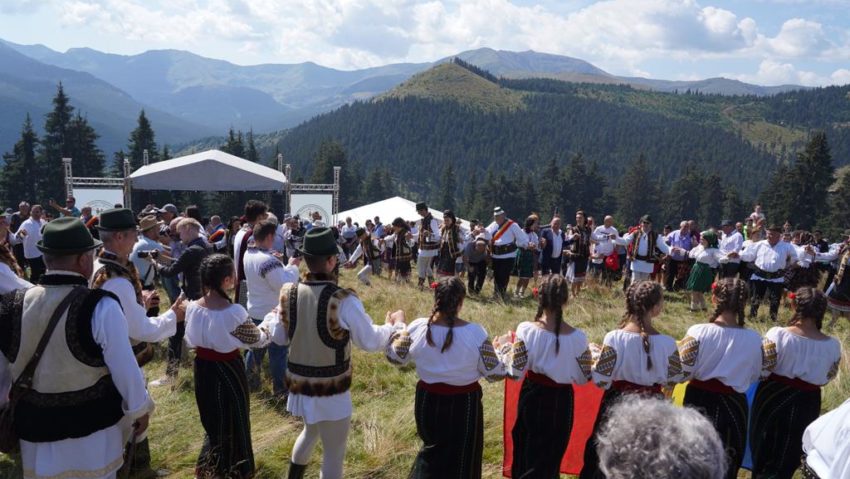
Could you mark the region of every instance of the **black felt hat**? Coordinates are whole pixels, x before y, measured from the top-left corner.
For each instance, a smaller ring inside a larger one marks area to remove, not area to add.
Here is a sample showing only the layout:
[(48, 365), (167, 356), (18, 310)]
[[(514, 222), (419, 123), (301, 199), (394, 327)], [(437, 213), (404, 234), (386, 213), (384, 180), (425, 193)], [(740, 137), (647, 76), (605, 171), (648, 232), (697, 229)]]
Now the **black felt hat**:
[(298, 250), (305, 255), (310, 256), (336, 256), (340, 251), (331, 229), (326, 227), (315, 227), (305, 233), (302, 246)]
[(137, 225), (136, 220), (131, 210), (127, 208), (115, 208), (106, 210), (101, 213), (99, 219), (98, 229), (105, 231), (122, 231), (136, 229)]
[(67, 255), (80, 254), (97, 248), (101, 246), (102, 242), (94, 239), (85, 224), (77, 218), (71, 217), (65, 217), (54, 220), (48, 223), (43, 227), (42, 238), (36, 245), (38, 249), (44, 253), (54, 255)]
[(426, 203), (422, 202), (416, 204), (416, 210), (419, 211), (428, 210), (428, 207)]
[(653, 223), (652, 219), (650, 215), (647, 214), (643, 216), (640, 218), (641, 223), (647, 222), (645, 223)]
[(365, 229), (361, 227), (356, 229), (355, 234), (358, 238), (366, 233), (366, 230)]

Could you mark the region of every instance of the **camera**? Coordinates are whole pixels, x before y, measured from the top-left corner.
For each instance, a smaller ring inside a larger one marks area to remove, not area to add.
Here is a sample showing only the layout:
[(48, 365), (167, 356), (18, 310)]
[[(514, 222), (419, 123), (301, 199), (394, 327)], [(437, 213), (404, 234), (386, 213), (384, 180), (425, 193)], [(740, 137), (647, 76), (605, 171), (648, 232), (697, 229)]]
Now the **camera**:
[(153, 259), (157, 259), (159, 254), (159, 250), (151, 250), (147, 251), (139, 251), (137, 254), (139, 258), (147, 258), (149, 257)]

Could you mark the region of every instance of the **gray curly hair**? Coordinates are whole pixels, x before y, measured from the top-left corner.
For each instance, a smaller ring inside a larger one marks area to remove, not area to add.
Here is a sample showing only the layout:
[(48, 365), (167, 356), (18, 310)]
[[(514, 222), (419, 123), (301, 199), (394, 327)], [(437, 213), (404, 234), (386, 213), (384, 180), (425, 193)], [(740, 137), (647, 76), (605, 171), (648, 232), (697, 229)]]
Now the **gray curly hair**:
[(613, 405), (598, 435), (598, 449), (601, 469), (607, 479), (723, 479), (726, 470), (727, 458), (718, 434), (711, 423), (695, 409), (677, 407), (667, 401), (632, 397)]

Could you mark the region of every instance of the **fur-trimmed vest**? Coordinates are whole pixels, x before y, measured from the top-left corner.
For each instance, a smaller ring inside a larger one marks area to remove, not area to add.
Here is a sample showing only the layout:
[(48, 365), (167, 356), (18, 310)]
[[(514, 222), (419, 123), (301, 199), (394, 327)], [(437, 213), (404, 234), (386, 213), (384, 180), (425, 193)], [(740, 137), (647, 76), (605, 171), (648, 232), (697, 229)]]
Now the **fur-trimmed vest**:
[[(100, 290), (89, 290), (74, 299), (59, 321), (46, 347), (33, 377), (33, 388), (20, 397), (14, 416), (15, 430), (21, 439), (32, 442), (51, 442), (71, 438), (83, 437), (116, 424), (123, 417), (122, 398), (114, 384), (104, 359), (102, 350), (93, 337), (92, 320), (96, 306), (103, 298), (108, 297), (118, 300), (112, 293)], [(75, 286), (85, 285), (86, 279), (80, 276), (60, 274), (47, 274), (38, 286), (5, 294), (0, 301), (0, 349), (9, 362), (13, 380), (18, 377), (32, 357), (37, 346), (55, 309)]]
[(350, 388), (352, 373), (350, 358), (351, 354), (349, 331), (339, 325), (340, 302), (354, 293), (346, 290), (329, 281), (308, 281), (297, 284), (287, 283), (281, 290), (281, 320), (288, 333), (290, 340), (286, 379), (289, 392), (309, 396), (329, 396), (345, 392)]

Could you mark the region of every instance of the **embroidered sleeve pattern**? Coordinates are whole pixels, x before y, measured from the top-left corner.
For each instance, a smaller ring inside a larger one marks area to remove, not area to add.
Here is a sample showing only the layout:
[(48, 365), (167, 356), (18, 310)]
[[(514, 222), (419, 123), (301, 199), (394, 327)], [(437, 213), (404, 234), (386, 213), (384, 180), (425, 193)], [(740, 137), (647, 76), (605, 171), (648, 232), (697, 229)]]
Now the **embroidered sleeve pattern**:
[(271, 259), (262, 264), (259, 270), (259, 273), (262, 278), (266, 278), (267, 275), (272, 271), (278, 268), (283, 268), (284, 265), (277, 259)]
[(699, 350), (699, 341), (693, 337), (687, 336), (681, 341), (679, 346), (680, 358), (682, 364), (688, 367), (693, 367), (696, 363)]
[(668, 362), (667, 381), (669, 386), (673, 386), (681, 381), (683, 377), (683, 372), (680, 355), (678, 349), (668, 357)]
[(260, 341), (261, 337), (261, 331), (255, 326), (251, 320), (249, 320), (239, 326), (230, 334), (245, 344), (250, 345), (254, 344)]
[(409, 351), (412, 342), (408, 332), (404, 330), (393, 332), (388, 342), (386, 354), (387, 359), (393, 364), (400, 366), (406, 364), (409, 360)]
[(606, 344), (603, 348), (598, 360), (593, 368), (593, 371), (603, 376), (610, 377), (613, 373), (617, 358), (617, 351)]
[(492, 382), (502, 380), (506, 375), (506, 369), (503, 363), (499, 359), (495, 351), (489, 338), (484, 340), (479, 348), (480, 359), (479, 364), (484, 367), (479, 369), (487, 381)]
[(516, 371), (523, 371), (527, 365), (528, 359), (527, 348), (523, 340), (518, 340), (513, 343), (511, 350), (511, 367)]
[(827, 374), (827, 382), (831, 381), (836, 378), (837, 375), (839, 370), (840, 363), (840, 359), (833, 363), (833, 364)]
[(777, 355), (776, 344), (771, 340), (765, 337), (762, 342), (762, 370), (768, 373), (773, 371), (775, 369), (777, 362)]
[(592, 355), (590, 349), (586, 349), (582, 355), (577, 358), (578, 363), (583, 374), (589, 381), (592, 376), (592, 368), (593, 362)]

